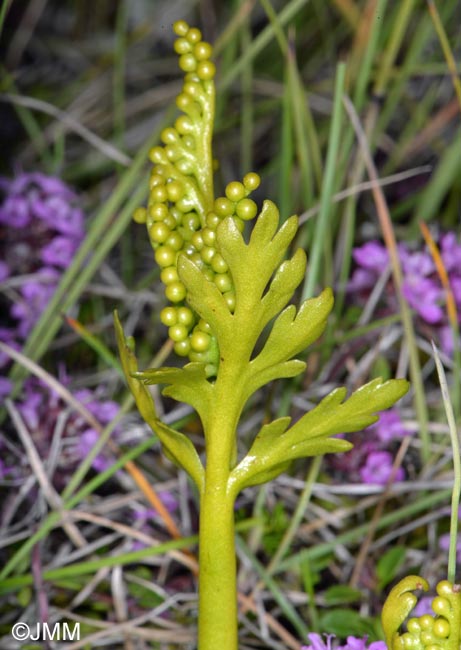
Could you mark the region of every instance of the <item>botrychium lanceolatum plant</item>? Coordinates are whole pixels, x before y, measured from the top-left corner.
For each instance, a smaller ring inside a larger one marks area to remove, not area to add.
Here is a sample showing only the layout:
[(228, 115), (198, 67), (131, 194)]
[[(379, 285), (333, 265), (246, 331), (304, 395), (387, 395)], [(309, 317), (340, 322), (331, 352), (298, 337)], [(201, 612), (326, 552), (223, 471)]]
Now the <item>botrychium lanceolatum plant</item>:
[[(115, 320), (118, 343), (125, 376), (141, 414), (159, 438), (167, 456), (187, 472), (197, 487), (200, 500), (199, 558), (199, 614), (198, 645), (201, 650), (234, 650), (238, 648), (236, 566), (234, 534), (234, 501), (243, 488), (267, 482), (286, 470), (294, 459), (348, 450), (352, 444), (335, 435), (360, 430), (378, 420), (376, 413), (393, 405), (408, 389), (407, 381), (375, 379), (346, 398), (346, 388), (337, 388), (295, 423), (287, 416), (262, 425), (243, 459), (237, 455), (237, 427), (246, 402), (255, 391), (276, 379), (293, 377), (303, 372), (307, 364), (296, 357), (321, 335), (334, 302), (330, 288), (296, 307), (288, 303), (305, 276), (306, 256), (301, 248), (286, 260), (287, 253), (298, 227), (297, 217), (290, 217), (279, 227), (279, 209), (266, 199), (258, 216), (258, 207), (250, 195), (261, 182), (257, 173), (247, 173), (242, 180), (228, 183), (223, 197), (214, 198), (212, 143), (215, 93), (212, 47), (202, 40), (201, 31), (180, 20), (174, 24), (179, 65), (185, 73), (183, 88), (176, 101), (182, 115), (160, 135), (164, 146), (154, 147), (149, 154), (153, 164), (148, 205), (135, 211), (135, 220), (146, 225), (169, 305), (162, 310), (159, 318), (166, 325), (177, 355), (189, 359), (185, 366), (138, 370), (133, 338), (126, 338), (116, 314)], [(161, 422), (147, 385), (164, 384), (163, 394), (191, 405), (200, 416), (205, 443), (205, 458), (203, 462), (189, 437)], [(247, 240), (244, 233), (248, 221), (254, 221)], [(264, 343), (254, 350), (264, 331)]]

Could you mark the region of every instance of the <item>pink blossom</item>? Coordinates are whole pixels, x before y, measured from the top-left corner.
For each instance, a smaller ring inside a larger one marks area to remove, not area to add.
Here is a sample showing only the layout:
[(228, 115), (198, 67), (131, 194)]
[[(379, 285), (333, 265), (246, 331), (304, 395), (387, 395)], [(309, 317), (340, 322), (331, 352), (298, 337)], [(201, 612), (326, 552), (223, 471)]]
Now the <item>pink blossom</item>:
[[(364, 465), (359, 472), (364, 483), (385, 485), (389, 480), (392, 470), (393, 459), (391, 453), (387, 451), (372, 451), (368, 456)], [(404, 470), (399, 468), (393, 480), (398, 481), (404, 480)]]
[(323, 637), (319, 634), (315, 633), (309, 633), (308, 638), (310, 642), (310, 645), (303, 645), (300, 650), (387, 650), (387, 647), (384, 641), (376, 641), (367, 645), (367, 636), (363, 637), (348, 636), (345, 646), (334, 643), (335, 635), (331, 634), (324, 634)]

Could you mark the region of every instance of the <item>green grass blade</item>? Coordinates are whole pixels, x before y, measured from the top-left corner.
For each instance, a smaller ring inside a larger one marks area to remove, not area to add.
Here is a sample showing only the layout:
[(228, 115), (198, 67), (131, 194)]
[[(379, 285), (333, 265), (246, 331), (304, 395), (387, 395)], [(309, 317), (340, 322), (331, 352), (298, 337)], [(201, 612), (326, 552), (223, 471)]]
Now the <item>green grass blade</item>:
[(454, 584), (456, 577), (457, 543), (458, 539), (458, 528), (459, 508), (461, 488), (461, 468), (460, 447), (458, 433), (454, 414), (445, 373), (438, 351), (434, 343), (432, 342), (433, 351), (446, 415), (449, 427), (450, 436), (453, 453), (453, 458), (454, 478), (451, 503), (450, 537), (447, 580)]
[(344, 63), (340, 63), (337, 68), (335, 87), (333, 111), (323, 181), (320, 210), (315, 227), (314, 239), (311, 247), (308, 272), (303, 289), (302, 298), (304, 300), (312, 297), (319, 279), (322, 257), (325, 251), (328, 228), (328, 220), (331, 212), (332, 198), (335, 188), (335, 178), (341, 131), (342, 97), (344, 91), (346, 67)]
[(267, 588), (272, 594), (274, 598), (279, 605), (283, 613), (293, 625), (300, 637), (305, 638), (309, 632), (309, 629), (278, 585), (277, 584), (250, 550), (241, 537), (236, 535), (236, 547), (244, 554)]

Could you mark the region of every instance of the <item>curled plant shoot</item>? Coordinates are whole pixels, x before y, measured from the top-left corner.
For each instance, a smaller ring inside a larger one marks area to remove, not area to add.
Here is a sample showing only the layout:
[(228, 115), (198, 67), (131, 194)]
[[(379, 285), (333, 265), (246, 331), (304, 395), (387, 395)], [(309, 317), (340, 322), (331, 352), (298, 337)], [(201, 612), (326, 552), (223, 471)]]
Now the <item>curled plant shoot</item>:
[(461, 475), (458, 434), (444, 371), (437, 348), (432, 344), (440, 384), (452, 442), (455, 478), (452, 491), (450, 533), (450, 545), (448, 563), (448, 579), (440, 581), (436, 586), (437, 595), (432, 601), (433, 615), (427, 614), (406, 619), (417, 604), (417, 598), (412, 592), (418, 590), (428, 591), (429, 585), (423, 577), (413, 575), (403, 578), (390, 592), (384, 604), (381, 617), (387, 645), (389, 650), (459, 650), (461, 639), (461, 585), (455, 583), (456, 565), (456, 548)]
[[(297, 217), (290, 217), (279, 227), (279, 211), (272, 201), (265, 200), (260, 211), (249, 194), (259, 186), (259, 175), (251, 172), (228, 184), (222, 197), (214, 198), (211, 142), (214, 114), (215, 87), (211, 45), (202, 41), (200, 31), (179, 20), (174, 26), (180, 68), (185, 72), (183, 88), (176, 101), (183, 114), (160, 135), (164, 146), (154, 147), (149, 155), (153, 164), (148, 205), (135, 211), (134, 220), (145, 224), (169, 303), (160, 314), (178, 355), (188, 360), (185, 366), (138, 370), (133, 338), (126, 338), (116, 313), (115, 322), (119, 351), (126, 379), (140, 413), (159, 438), (166, 456), (187, 472), (197, 487), (200, 499), (199, 600), (198, 646), (201, 650), (238, 649), (236, 563), (234, 533), (234, 500), (242, 489), (271, 480), (287, 469), (294, 459), (348, 450), (353, 445), (335, 434), (358, 431), (378, 420), (376, 413), (393, 405), (408, 389), (407, 381), (374, 379), (346, 399), (346, 388), (338, 388), (292, 425), (290, 417), (282, 417), (262, 426), (243, 458), (237, 456), (237, 426), (246, 403), (254, 392), (275, 379), (294, 377), (305, 370), (305, 362), (295, 358), (321, 335), (334, 302), (330, 288), (296, 307), (289, 303), (305, 276), (306, 256), (302, 249), (285, 259), (298, 227)], [(204, 464), (189, 437), (161, 422), (148, 388), (150, 384), (164, 385), (163, 394), (192, 406), (202, 421), (206, 456)], [(253, 222), (248, 242), (242, 234), (247, 221)], [(267, 326), (269, 330), (261, 349), (254, 348)]]

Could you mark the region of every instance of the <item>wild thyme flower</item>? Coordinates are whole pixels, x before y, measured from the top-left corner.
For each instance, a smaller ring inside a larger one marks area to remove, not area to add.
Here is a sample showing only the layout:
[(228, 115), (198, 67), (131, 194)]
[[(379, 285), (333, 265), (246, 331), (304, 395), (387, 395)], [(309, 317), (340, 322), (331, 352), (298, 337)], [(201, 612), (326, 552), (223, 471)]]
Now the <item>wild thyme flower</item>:
[[(111, 400), (101, 400), (91, 391), (87, 389), (83, 389), (78, 391), (73, 395), (95, 416), (101, 425), (105, 425), (115, 418), (119, 411), (119, 405), (115, 402)], [(75, 451), (77, 455), (81, 459), (85, 458), (93, 448), (99, 439), (99, 434), (94, 428), (86, 428), (79, 436)], [(101, 472), (109, 468), (114, 461), (114, 459), (108, 451), (101, 452), (93, 459), (92, 466), (95, 470)]]
[[(405, 244), (399, 244), (398, 250), (403, 272), (402, 292), (408, 303), (418, 316), (420, 327), (430, 326), (432, 331), (429, 335), (438, 339), (441, 349), (449, 356), (453, 350), (453, 342), (452, 331), (449, 325), (445, 305), (445, 294), (432, 257), (427, 250), (412, 250)], [(360, 304), (364, 303), (379, 279), (389, 266), (389, 258), (387, 250), (380, 242), (374, 240), (354, 249), (353, 256), (356, 266), (348, 286), (350, 300)], [(459, 314), (461, 314), (461, 247), (453, 231), (440, 236), (439, 243), (440, 253), (447, 272)], [(381, 316), (397, 312), (398, 303), (391, 277), (383, 292), (382, 301), (378, 309)]]
[(29, 280), (25, 280), (19, 289), (20, 299), (11, 306), (10, 315), (17, 320), (16, 335), (18, 339), (23, 340), (27, 337), (30, 332), (53, 295), (59, 280), (60, 275), (55, 269), (47, 267), (43, 267)]
[(36, 173), (21, 173), (12, 179), (0, 178), (0, 256), (2, 260), (0, 267), (0, 282), (12, 277), (24, 276), (24, 281), (7, 294), (9, 300), (3, 312), (7, 325), (15, 330), (14, 340), (23, 341), (28, 335), (53, 295), (63, 270), (68, 267), (84, 235), (84, 217), (76, 195), (61, 179)]
[[(135, 528), (148, 535), (155, 537), (156, 533), (153, 524), (162, 520), (156, 509), (151, 507), (147, 508), (143, 507), (134, 509), (132, 515)], [(173, 513), (177, 511), (179, 507), (179, 502), (173, 493), (165, 490), (158, 493), (158, 497), (168, 512)], [(146, 544), (136, 539), (131, 545), (131, 549), (134, 551), (146, 548)]]
[[(450, 545), (450, 533), (446, 533), (441, 535), (438, 541), (440, 550), (444, 551), (448, 558), (448, 553)], [(456, 549), (457, 562), (461, 564), (461, 539), (457, 538)]]
[(64, 269), (68, 267), (70, 262), (74, 255), (78, 247), (78, 242), (71, 238), (62, 236), (55, 236), (48, 244), (42, 248), (41, 254), (41, 258), (44, 264), (51, 265)]
[[(139, 521), (143, 524), (148, 524), (152, 520), (158, 520), (159, 514), (155, 508), (143, 508), (134, 510), (133, 517), (135, 520)], [(179, 506), (177, 498), (169, 491), (162, 491), (158, 493), (158, 497), (169, 512), (172, 513), (178, 510)]]
[(8, 265), (4, 262), (0, 260), (0, 282), (6, 279), (10, 274), (10, 270)]
[[(392, 472), (393, 458), (392, 454), (387, 451), (372, 451), (367, 456), (364, 464), (360, 470), (360, 475), (363, 482), (369, 484), (378, 484), (385, 485), (388, 481)], [(401, 467), (397, 470), (394, 481), (399, 481), (403, 480), (405, 476), (404, 471)]]
[(12, 179), (0, 178), (0, 190), (4, 195), (4, 199), (0, 209), (0, 222), (14, 228), (20, 229), (30, 225), (38, 218), (45, 223), (48, 229), (64, 234), (79, 237), (83, 231), (83, 213), (78, 204), (77, 196), (61, 179), (34, 172), (36, 173), (21, 173)]
[(9, 395), (12, 389), (12, 383), (7, 378), (1, 377), (0, 378), (0, 398), (3, 398)]
[[(62, 398), (39, 379), (33, 377), (26, 380), (22, 393), (22, 397), (17, 401), (16, 406), (41, 457), (45, 462), (49, 458), (54, 438), (58, 436), (60, 443), (60, 452), (57, 457), (58, 463), (53, 475), (53, 483), (59, 490), (65, 485), (68, 477), (80, 461), (88, 455), (98, 438), (98, 432), (90, 428), (86, 420), (78, 413), (63, 402)], [(119, 407), (115, 402), (105, 399), (101, 392), (85, 389), (74, 392), (74, 397), (92, 413), (102, 426), (108, 424), (118, 413)], [(15, 439), (12, 435), (7, 421), (0, 432), (0, 455), (6, 467), (14, 468), (10, 475), (16, 479), (20, 479), (29, 473), (29, 467), (19, 447), (10, 442)], [(101, 472), (115, 462), (115, 458), (107, 451), (103, 451), (95, 457), (92, 468)], [(62, 371), (60, 379), (65, 386), (70, 381)], [(121, 432), (116, 428), (112, 434), (115, 438)]]
[(367, 637), (360, 637), (348, 636), (345, 645), (340, 645), (334, 641), (336, 635), (330, 634), (324, 634), (322, 639), (322, 635), (315, 633), (309, 633), (308, 638), (311, 645), (305, 645), (301, 647), (301, 650), (387, 650), (387, 647), (384, 641), (377, 641), (367, 644)]
[(409, 434), (409, 430), (405, 428), (405, 426), (400, 416), (398, 409), (390, 409), (381, 413), (379, 420), (368, 428), (368, 431), (373, 433), (381, 442), (386, 443), (399, 439)]
[[(363, 431), (359, 433), (348, 436), (355, 445), (350, 451), (325, 457), (327, 464), (334, 470), (333, 477), (341, 480), (345, 479), (355, 482), (363, 482), (369, 484), (386, 484), (392, 471), (393, 459), (393, 450), (396, 442), (404, 436), (409, 435), (410, 431), (405, 427), (398, 410), (394, 408), (381, 413), (378, 421)], [(404, 468), (399, 468), (395, 476), (395, 481), (400, 481), (406, 479)]]

